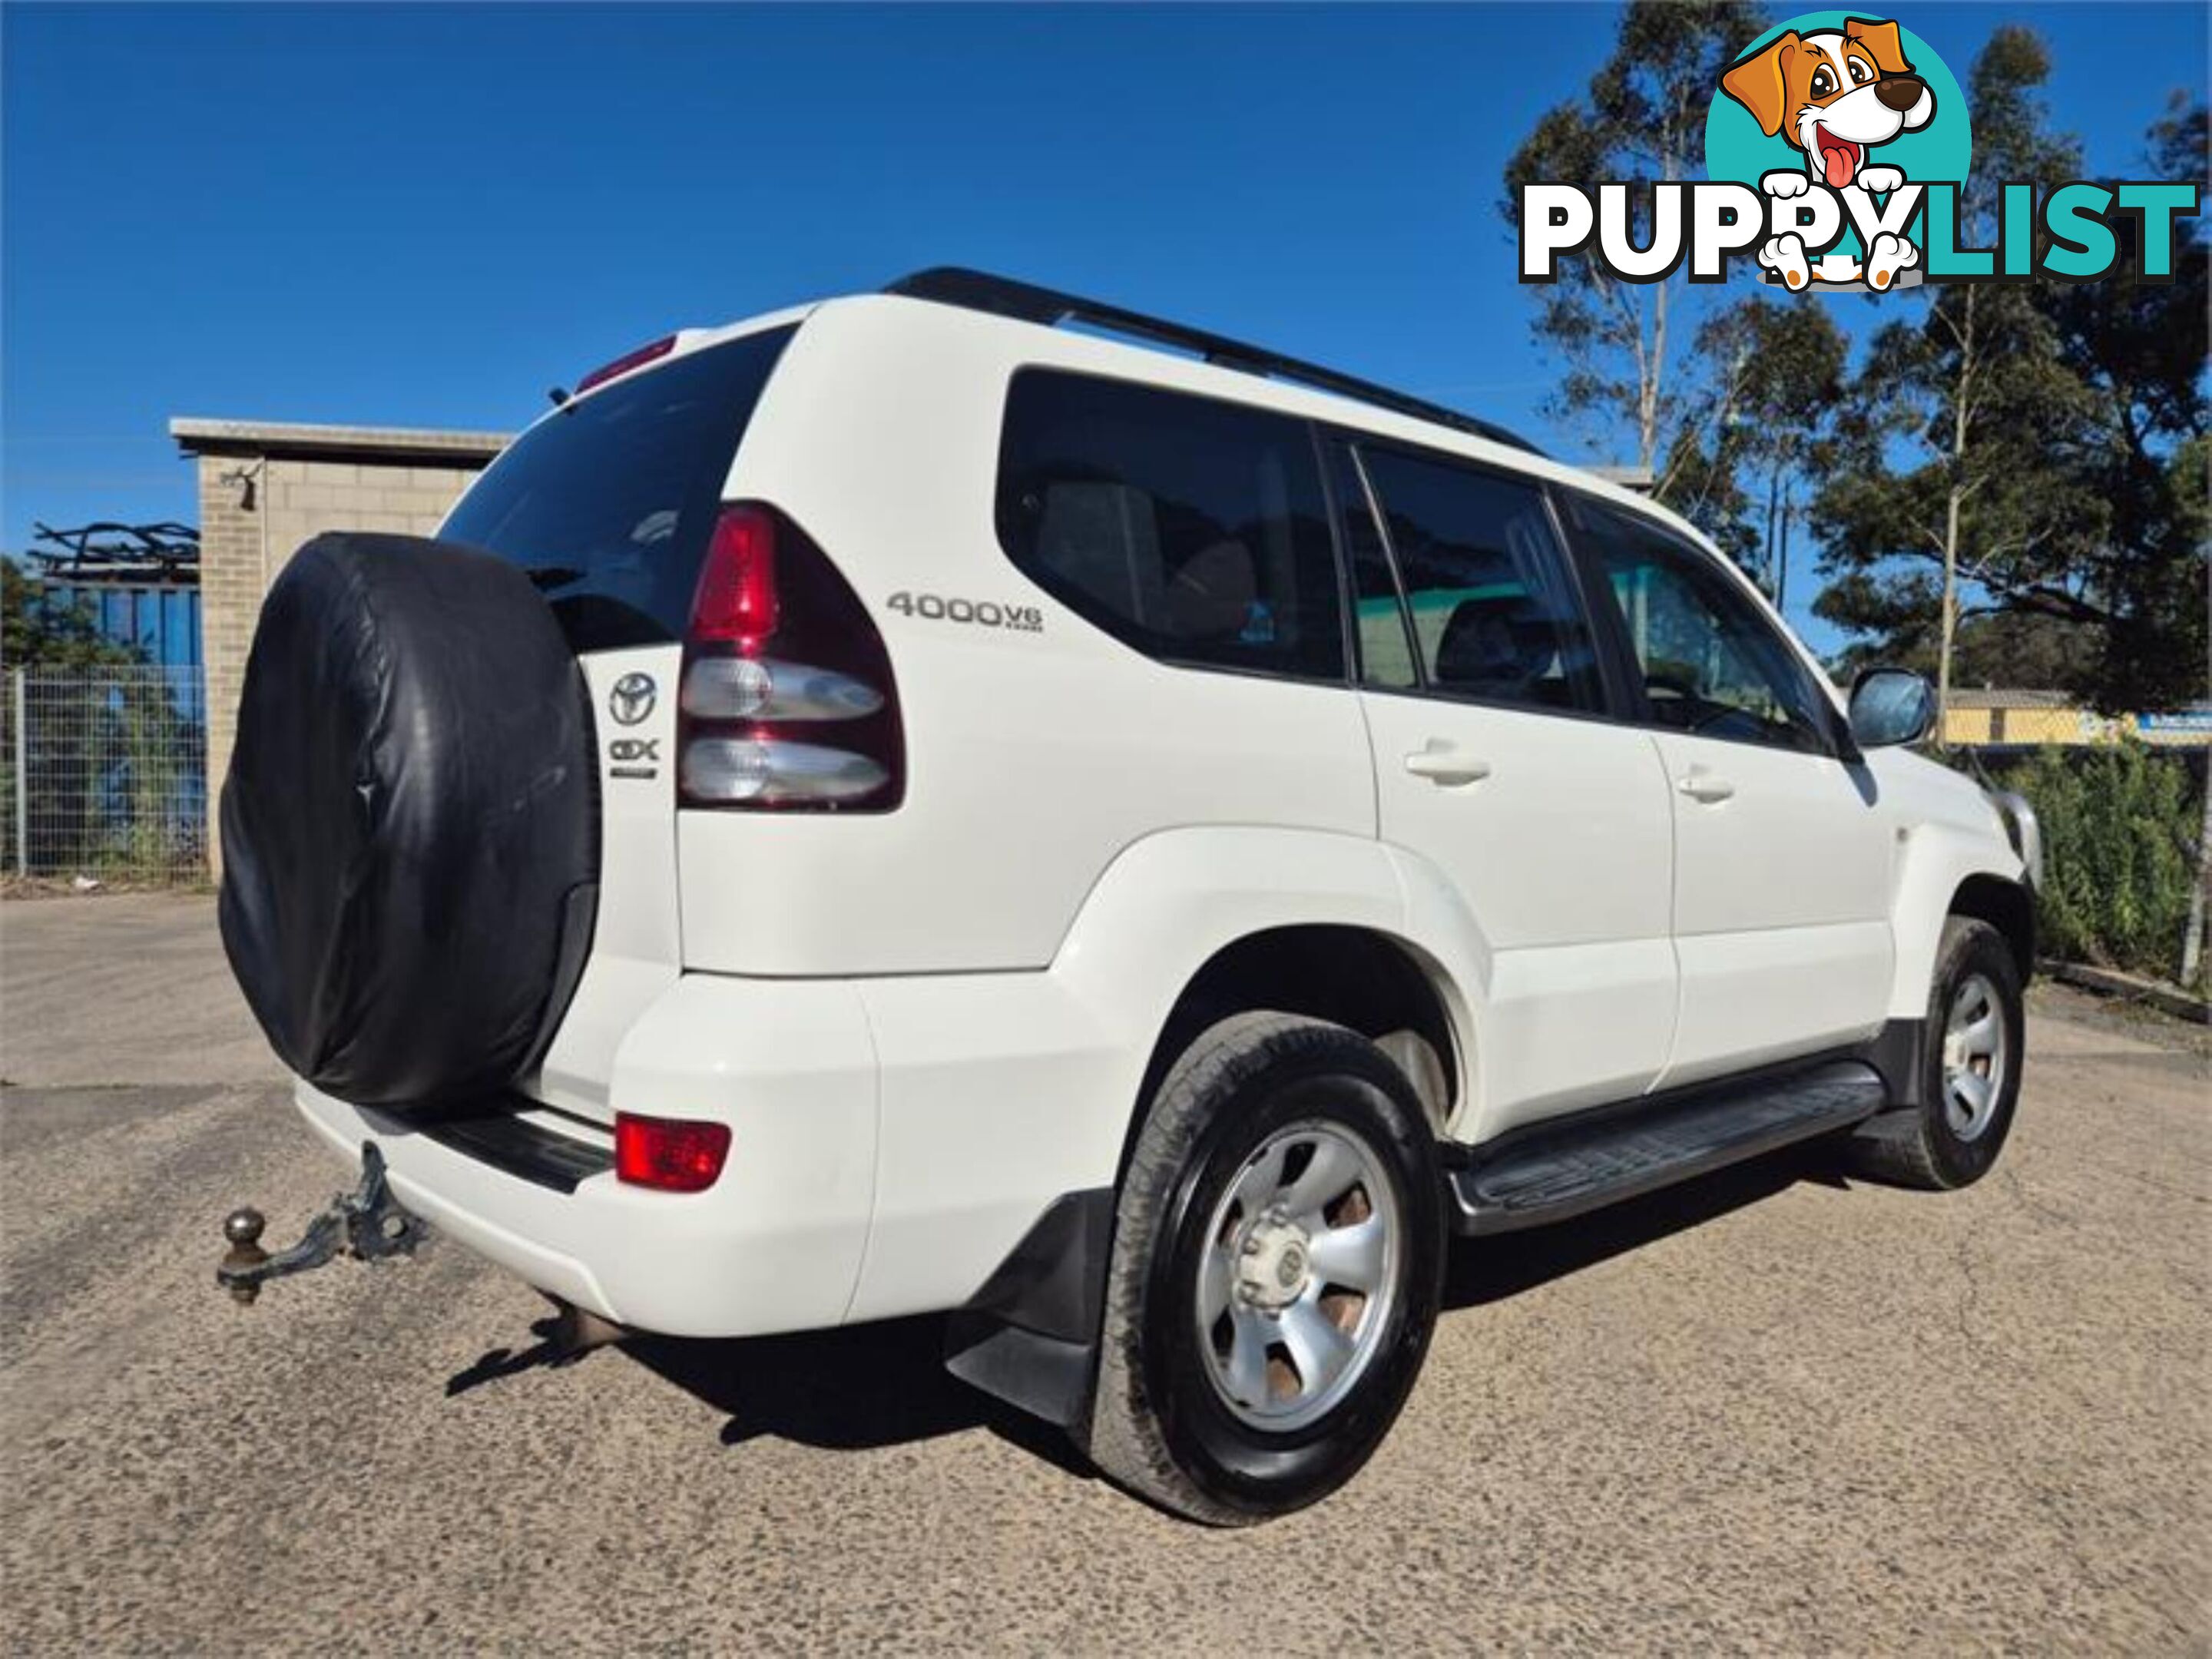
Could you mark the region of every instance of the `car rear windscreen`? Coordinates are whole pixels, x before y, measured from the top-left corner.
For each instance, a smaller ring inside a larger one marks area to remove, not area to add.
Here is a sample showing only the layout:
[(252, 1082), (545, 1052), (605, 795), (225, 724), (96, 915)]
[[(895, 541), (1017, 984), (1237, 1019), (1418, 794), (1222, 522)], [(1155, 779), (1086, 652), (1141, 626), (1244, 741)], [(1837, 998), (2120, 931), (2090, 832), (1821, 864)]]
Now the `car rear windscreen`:
[(441, 538), (488, 550), (524, 568), (550, 600), (574, 649), (583, 651), (661, 642), (681, 638), (730, 467), (750, 416), (783, 348), (796, 330), (794, 325), (759, 332), (676, 358), (579, 398), (537, 424), (500, 456), (455, 507), (441, 531)]

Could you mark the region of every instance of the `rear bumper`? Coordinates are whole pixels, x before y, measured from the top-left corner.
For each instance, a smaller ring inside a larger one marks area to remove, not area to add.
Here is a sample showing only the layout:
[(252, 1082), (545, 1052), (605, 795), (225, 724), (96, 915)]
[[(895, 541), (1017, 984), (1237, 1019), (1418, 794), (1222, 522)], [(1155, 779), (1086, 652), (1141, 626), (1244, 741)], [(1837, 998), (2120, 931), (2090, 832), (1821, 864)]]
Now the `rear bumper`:
[[(296, 1101), (318, 1133), (349, 1160), (368, 1139), (380, 1147), (399, 1200), (451, 1237), (561, 1299), (631, 1328), (689, 1337), (763, 1334), (957, 1308), (968, 1302), (1061, 1194), (1112, 1186), (1147, 1047), (1125, 1039), (1050, 972), (831, 981), (684, 975), (651, 999), (617, 1040), (603, 1099), (564, 1088), (568, 1104), (611, 1126), (615, 1111), (728, 1123), (732, 1146), (721, 1179), (707, 1193), (680, 1196), (618, 1184), (610, 1170), (585, 1174), (564, 1192), (401, 1119), (349, 1106), (300, 1084)], [(609, 1129), (546, 1113), (536, 1120), (611, 1148)]]
[[(379, 1145), (399, 1200), (449, 1237), (553, 1296), (629, 1327), (680, 1336), (742, 1335), (836, 1325), (847, 1316), (858, 1279), (872, 1208), (877, 1133), (877, 1066), (865, 1016), (851, 984), (680, 979), (636, 1021), (619, 1048), (611, 1098), (616, 1107), (661, 1116), (721, 1121), (732, 1127), (732, 1150), (720, 1181), (702, 1194), (670, 1194), (619, 1184), (610, 1169), (586, 1175), (566, 1192), (493, 1164), (398, 1117), (349, 1105), (298, 1083), (295, 1099), (310, 1124), (339, 1154), (356, 1162), (365, 1140)], [(580, 1121), (565, 1127), (581, 1141), (611, 1148), (611, 1133)]]

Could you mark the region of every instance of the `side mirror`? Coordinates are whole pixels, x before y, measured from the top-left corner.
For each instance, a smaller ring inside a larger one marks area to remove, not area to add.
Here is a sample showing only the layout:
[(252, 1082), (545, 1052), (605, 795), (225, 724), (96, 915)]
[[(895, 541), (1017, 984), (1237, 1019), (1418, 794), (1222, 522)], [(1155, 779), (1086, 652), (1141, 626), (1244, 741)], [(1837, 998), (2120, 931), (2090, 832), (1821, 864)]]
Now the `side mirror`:
[(1936, 721), (1936, 699), (1932, 685), (1919, 673), (1902, 669), (1878, 668), (1864, 672), (1854, 684), (1848, 708), (1852, 737), (1862, 750), (1911, 744), (1927, 735)]

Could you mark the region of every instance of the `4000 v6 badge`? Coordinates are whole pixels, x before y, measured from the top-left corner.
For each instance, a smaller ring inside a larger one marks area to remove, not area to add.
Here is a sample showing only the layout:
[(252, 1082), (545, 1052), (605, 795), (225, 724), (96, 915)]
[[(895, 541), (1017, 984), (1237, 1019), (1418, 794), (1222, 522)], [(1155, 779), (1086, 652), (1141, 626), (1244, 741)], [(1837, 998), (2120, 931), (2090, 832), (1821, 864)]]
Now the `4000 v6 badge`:
[(903, 616), (1030, 632), (1042, 632), (1043, 623), (1041, 608), (1033, 605), (1002, 605), (990, 600), (973, 601), (965, 599), (902, 591), (889, 597), (885, 607)]

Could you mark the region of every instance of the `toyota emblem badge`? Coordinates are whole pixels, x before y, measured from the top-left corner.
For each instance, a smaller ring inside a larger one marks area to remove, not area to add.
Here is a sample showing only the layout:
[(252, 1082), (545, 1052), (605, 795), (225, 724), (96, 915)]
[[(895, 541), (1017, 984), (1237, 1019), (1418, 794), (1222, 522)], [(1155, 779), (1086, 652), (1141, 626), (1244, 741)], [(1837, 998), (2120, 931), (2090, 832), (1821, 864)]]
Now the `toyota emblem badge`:
[(655, 708), (657, 687), (653, 677), (641, 672), (631, 672), (623, 676), (614, 684), (610, 698), (610, 710), (616, 722), (623, 726), (635, 726), (648, 717)]

